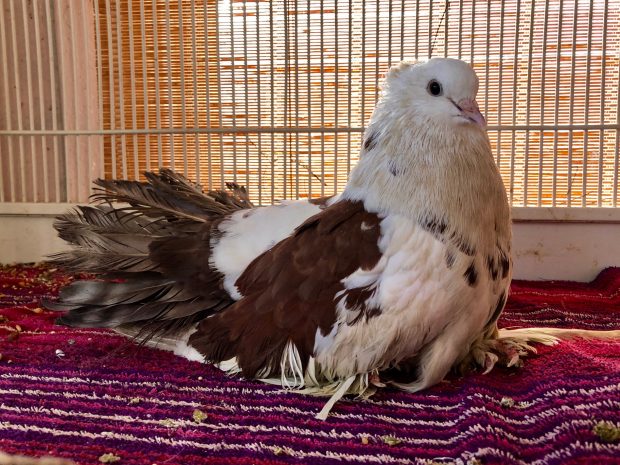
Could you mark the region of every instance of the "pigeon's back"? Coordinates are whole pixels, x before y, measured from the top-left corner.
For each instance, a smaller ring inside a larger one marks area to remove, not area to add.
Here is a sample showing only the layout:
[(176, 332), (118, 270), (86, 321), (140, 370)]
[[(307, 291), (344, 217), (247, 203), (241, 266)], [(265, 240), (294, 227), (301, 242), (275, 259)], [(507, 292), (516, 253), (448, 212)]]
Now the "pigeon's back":
[(254, 207), (243, 188), (232, 184), (227, 191), (202, 192), (201, 188), (174, 172), (163, 168), (159, 174), (146, 172), (147, 182), (98, 180), (99, 190), (95, 197), (101, 203), (91, 206), (83, 206), (58, 218), (55, 224), (60, 236), (73, 246), (71, 250), (54, 256), (54, 263), (73, 272), (97, 274), (100, 279), (77, 281), (62, 290), (58, 301), (44, 303), (48, 308), (69, 311), (59, 319), (60, 323), (75, 326), (120, 328), (126, 334), (139, 335), (144, 340), (166, 340), (205, 318), (226, 308), (240, 297), (234, 283), (251, 261), (289, 235), (309, 217), (321, 211), (328, 200), (284, 202), (276, 206)]

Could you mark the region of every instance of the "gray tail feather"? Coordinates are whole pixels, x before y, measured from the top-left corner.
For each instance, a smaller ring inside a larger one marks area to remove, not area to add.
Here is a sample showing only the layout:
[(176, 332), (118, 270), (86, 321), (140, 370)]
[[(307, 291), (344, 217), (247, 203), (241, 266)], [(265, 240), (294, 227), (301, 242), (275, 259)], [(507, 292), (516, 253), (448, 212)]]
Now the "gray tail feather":
[[(72, 212), (59, 216), (54, 225), (60, 237), (72, 245), (72, 249), (52, 256), (51, 262), (72, 272), (94, 273), (99, 279), (75, 282), (63, 289), (57, 302), (44, 301), (46, 308), (70, 311), (59, 319), (59, 323), (73, 326), (114, 327), (125, 324), (132, 324), (151, 333), (176, 330), (230, 305), (232, 299), (221, 289), (219, 273), (209, 268), (209, 238), (214, 221), (239, 210), (253, 207), (245, 189), (235, 184), (227, 185), (228, 190), (203, 192), (201, 187), (169, 169), (162, 169), (159, 173), (145, 172), (146, 182), (100, 179), (95, 182), (99, 188), (92, 197), (95, 205), (78, 207)], [(115, 201), (126, 205), (113, 206)]]
[[(55, 264), (73, 272), (105, 273), (111, 271), (138, 272), (151, 271), (157, 268), (149, 254), (150, 243), (195, 232), (207, 223), (239, 210), (253, 207), (245, 188), (234, 184), (227, 184), (228, 191), (216, 190), (204, 193), (200, 187), (169, 169), (162, 169), (159, 174), (145, 172), (148, 182), (98, 179), (95, 183), (99, 188), (92, 198), (99, 204), (91, 206), (79, 206), (73, 211), (57, 217), (54, 226), (60, 237), (74, 246), (72, 250), (53, 255), (49, 258)], [(112, 202), (122, 202), (129, 205), (112, 207)]]

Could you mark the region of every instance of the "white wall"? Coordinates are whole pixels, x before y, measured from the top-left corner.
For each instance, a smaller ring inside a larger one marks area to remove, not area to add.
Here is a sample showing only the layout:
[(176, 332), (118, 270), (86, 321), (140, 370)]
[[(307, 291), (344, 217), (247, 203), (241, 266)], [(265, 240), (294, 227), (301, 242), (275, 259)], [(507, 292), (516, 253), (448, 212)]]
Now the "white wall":
[[(620, 266), (620, 209), (591, 209), (587, 211), (572, 209), (529, 209), (514, 209), (513, 243), (514, 277), (520, 279), (560, 279), (586, 281), (593, 279), (603, 267)], [(58, 238), (52, 227), (54, 215), (65, 211), (71, 206), (67, 204), (0, 204), (0, 263), (43, 261), (45, 256), (66, 249), (65, 243)]]
[(514, 278), (530, 280), (553, 279), (590, 281), (603, 269), (610, 266), (620, 266), (620, 224), (606, 223), (560, 223), (518, 222), (513, 225), (513, 242)]

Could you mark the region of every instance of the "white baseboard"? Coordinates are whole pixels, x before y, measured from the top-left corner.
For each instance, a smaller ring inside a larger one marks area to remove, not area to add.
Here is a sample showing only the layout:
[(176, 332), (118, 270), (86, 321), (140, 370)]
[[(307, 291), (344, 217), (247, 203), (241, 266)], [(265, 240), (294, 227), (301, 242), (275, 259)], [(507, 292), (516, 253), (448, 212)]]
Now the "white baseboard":
[[(553, 279), (588, 281), (592, 279), (603, 269), (610, 266), (620, 266), (620, 209), (583, 209), (589, 212), (581, 212), (576, 210), (559, 212), (549, 208), (546, 214), (540, 209), (514, 209), (513, 240), (514, 277), (518, 279), (548, 280)], [(53, 216), (68, 209), (68, 204), (58, 204), (29, 206), (16, 204), (10, 207), (0, 206), (0, 263), (41, 261), (50, 254), (67, 249), (67, 245), (59, 239), (53, 227)]]

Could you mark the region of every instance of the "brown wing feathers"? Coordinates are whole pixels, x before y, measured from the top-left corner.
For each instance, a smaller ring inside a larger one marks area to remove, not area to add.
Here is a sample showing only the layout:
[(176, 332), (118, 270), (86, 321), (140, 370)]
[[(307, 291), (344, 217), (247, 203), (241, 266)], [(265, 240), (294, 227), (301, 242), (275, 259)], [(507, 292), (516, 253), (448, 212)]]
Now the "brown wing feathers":
[(204, 320), (190, 340), (190, 344), (210, 360), (219, 362), (236, 356), (244, 375), (249, 377), (275, 375), (279, 370), (281, 357), (289, 340), (298, 348), (304, 367), (313, 352), (315, 335), (318, 328), (324, 336), (329, 333), (336, 319), (336, 294), (343, 289), (342, 279), (360, 268), (371, 269), (381, 257), (378, 247), (379, 231), (379, 217), (365, 211), (361, 202), (340, 201), (305, 222), (294, 234), (254, 260), (235, 283), (244, 298), (220, 313)]
[[(221, 275), (209, 267), (209, 239), (213, 229), (224, 216), (240, 209), (252, 207), (244, 189), (234, 185), (229, 185), (230, 192), (218, 191), (203, 193), (198, 185), (165, 168), (158, 174), (145, 172), (148, 182), (98, 180), (96, 184), (102, 188), (93, 197), (102, 204), (78, 208), (75, 212), (60, 216), (54, 224), (61, 237), (74, 245), (73, 250), (53, 256), (53, 262), (71, 271), (95, 273), (102, 279), (78, 281), (63, 289), (57, 302), (44, 302), (48, 308), (70, 311), (59, 319), (60, 323), (76, 326), (102, 326), (111, 327), (127, 323), (140, 322), (154, 330), (171, 330), (198, 320), (229, 305), (233, 301), (221, 287)], [(113, 208), (110, 202), (126, 202), (129, 206)]]

